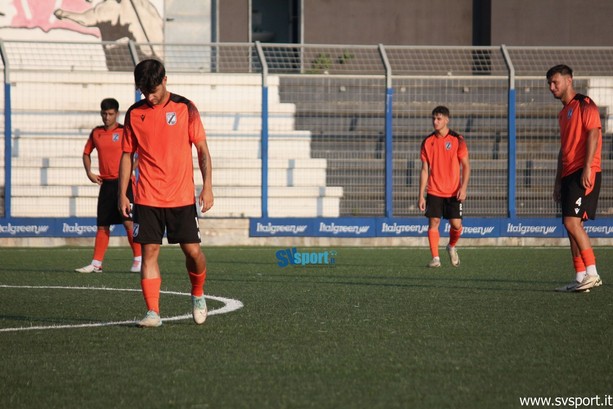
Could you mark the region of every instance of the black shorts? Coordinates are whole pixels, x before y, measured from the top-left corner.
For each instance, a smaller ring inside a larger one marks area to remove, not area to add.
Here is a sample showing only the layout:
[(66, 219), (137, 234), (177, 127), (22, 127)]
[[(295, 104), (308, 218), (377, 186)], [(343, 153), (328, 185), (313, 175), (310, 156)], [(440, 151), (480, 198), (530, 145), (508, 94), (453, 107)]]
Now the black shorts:
[(594, 176), (594, 185), (592, 190), (587, 195), (585, 189), (582, 185), (581, 178), (583, 170), (581, 169), (561, 179), (561, 204), (563, 217), (576, 217), (585, 220), (589, 219), (594, 220), (596, 213), (601, 183), (601, 172), (597, 172)]
[[(127, 220), (132, 220), (128, 218), (124, 218), (118, 209), (118, 179), (114, 179), (112, 180), (104, 180), (99, 191), (97, 207), (97, 226), (108, 226), (122, 223)], [(128, 188), (127, 195), (131, 203), (133, 202), (132, 183), (129, 183)]]
[(134, 227), (134, 241), (141, 244), (162, 244), (162, 240), (165, 232), (169, 243), (200, 243), (201, 241), (198, 218), (195, 204), (181, 207), (171, 208), (161, 208), (135, 204), (133, 209)]
[(429, 218), (443, 218), (448, 220), (451, 219), (462, 219), (462, 202), (458, 201), (456, 197), (444, 198), (428, 194), (426, 198), (426, 209), (425, 216)]

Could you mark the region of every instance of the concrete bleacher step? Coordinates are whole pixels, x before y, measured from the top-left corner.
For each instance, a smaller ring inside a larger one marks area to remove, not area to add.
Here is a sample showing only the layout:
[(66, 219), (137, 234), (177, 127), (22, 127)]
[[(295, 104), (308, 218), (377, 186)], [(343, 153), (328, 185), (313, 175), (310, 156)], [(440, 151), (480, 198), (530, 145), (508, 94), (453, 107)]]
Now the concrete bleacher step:
[[(72, 186), (47, 186), (42, 188), (37, 186), (16, 186), (13, 190), (12, 200), (13, 208), (12, 216), (17, 217), (96, 217), (96, 212), (98, 190), (97, 186), (90, 187)], [(339, 217), (339, 201), (343, 194), (341, 188), (312, 187), (270, 187), (269, 192), (269, 217)], [(212, 217), (261, 217), (261, 197), (259, 188), (232, 186), (226, 187), (214, 188), (215, 205), (206, 215)]]
[[(49, 111), (74, 111), (76, 106), (88, 110), (99, 105), (101, 96), (110, 95), (119, 100), (121, 109), (125, 111), (135, 98), (133, 75), (129, 72), (98, 72), (93, 78), (90, 72), (75, 71), (70, 73), (57, 71), (52, 73), (52, 78), (47, 71), (44, 77), (38, 71), (13, 71), (11, 77), (14, 110), (30, 110), (37, 105), (31, 100), (31, 95), (38, 95), (42, 83), (49, 95), (54, 95), (53, 102), (41, 98), (39, 109)], [(255, 112), (261, 108), (261, 75), (256, 73), (252, 74), (230, 74), (208, 73), (194, 74), (175, 72), (168, 79), (168, 89), (172, 92), (186, 97), (193, 101), (202, 113), (208, 110), (217, 111), (216, 106), (227, 106), (229, 111), (224, 110), (220, 112)], [(292, 104), (280, 101), (279, 94), (280, 78), (271, 74), (268, 78), (268, 101), (271, 106)]]
[[(13, 156), (20, 157), (61, 157), (73, 154), (78, 156), (82, 154), (89, 132), (87, 133), (73, 134), (72, 136), (46, 135), (42, 132), (22, 133), (20, 137), (14, 139), (13, 146)], [(249, 158), (261, 158), (261, 138), (259, 133), (242, 131), (227, 131), (225, 132), (210, 132), (207, 137), (210, 152), (213, 158), (234, 158), (238, 157)], [(269, 158), (309, 158), (311, 152), (310, 145), (311, 137), (309, 132), (301, 131), (281, 132), (271, 131), (269, 135)]]
[[(13, 111), (11, 118), (12, 124), (16, 135), (26, 135), (36, 131), (46, 133), (51, 129), (55, 135), (61, 136), (62, 130), (69, 136), (73, 134), (75, 130), (88, 135), (91, 129), (101, 124), (98, 112), (90, 111), (83, 112), (67, 110), (63, 111)], [(214, 110), (202, 111), (201, 116), (206, 132), (227, 131), (242, 131), (259, 132), (263, 126), (260, 111), (248, 112), (236, 112), (237, 106), (230, 106), (223, 110), (223, 106), (217, 105)], [(272, 107), (269, 111), (268, 120), (269, 129), (276, 131), (292, 132), (295, 128), (292, 105), (280, 105)], [(125, 122), (125, 117), (120, 114), (119, 123)]]
[[(73, 168), (38, 168), (18, 167), (13, 170), (13, 183), (18, 186), (80, 185), (86, 180), (84, 172), (78, 172)], [(268, 180), (269, 186), (326, 186), (326, 168), (317, 169), (311, 168), (269, 168)], [(238, 168), (219, 168), (214, 171), (214, 183), (219, 185), (258, 186), (262, 183), (259, 169)], [(200, 171), (194, 169), (194, 180), (201, 180)]]

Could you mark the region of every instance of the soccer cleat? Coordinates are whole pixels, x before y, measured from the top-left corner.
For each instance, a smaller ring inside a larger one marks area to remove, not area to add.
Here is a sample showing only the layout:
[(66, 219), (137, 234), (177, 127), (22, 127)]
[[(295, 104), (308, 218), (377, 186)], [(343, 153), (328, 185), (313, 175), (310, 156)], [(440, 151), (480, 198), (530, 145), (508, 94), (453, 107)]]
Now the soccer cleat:
[(438, 257), (434, 257), (429, 263), (427, 266), (427, 267), (432, 268), (436, 268), (441, 267), (440, 258)]
[(135, 273), (140, 273), (141, 269), (141, 264), (143, 264), (139, 261), (134, 261), (130, 269), (130, 272)]
[(148, 327), (158, 327), (162, 325), (162, 322), (160, 316), (155, 311), (151, 310), (149, 310), (146, 314), (146, 315), (142, 320), (138, 322), (138, 326), (143, 328)]
[(76, 272), (83, 273), (93, 273), (91, 272), (98, 273), (102, 273), (102, 267), (97, 267), (91, 264), (88, 265), (81, 268), (75, 269)]
[(460, 262), (460, 261), (456, 248), (454, 247), (447, 246), (447, 251), (450, 258), (451, 264), (455, 267), (459, 266)]
[(200, 325), (204, 323), (207, 317), (208, 313), (205, 296), (204, 295), (199, 297), (193, 296), (192, 295), (193, 313), (193, 319), (195, 323)]
[(586, 275), (581, 283), (577, 283), (577, 287), (576, 291), (584, 291), (594, 287), (602, 285), (602, 282), (599, 275)]
[(602, 285), (602, 282), (599, 276), (594, 276), (589, 279), (587, 278), (591, 276), (586, 276), (582, 282), (574, 281), (562, 287), (556, 288), (556, 291), (561, 292), (590, 292), (590, 288), (596, 287)]

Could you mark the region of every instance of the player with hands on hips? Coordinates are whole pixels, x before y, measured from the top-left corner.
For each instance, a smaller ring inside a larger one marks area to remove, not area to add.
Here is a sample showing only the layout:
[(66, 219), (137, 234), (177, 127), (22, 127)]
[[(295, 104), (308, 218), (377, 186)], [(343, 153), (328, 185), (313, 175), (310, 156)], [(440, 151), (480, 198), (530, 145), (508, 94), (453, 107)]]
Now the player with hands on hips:
[[(118, 190), (119, 164), (122, 155), (121, 142), (123, 130), (123, 125), (117, 122), (119, 111), (119, 102), (113, 98), (106, 98), (101, 101), (101, 109), (100, 114), (104, 125), (94, 128), (91, 132), (84, 148), (82, 159), (86, 174), (90, 181), (100, 186), (97, 207), (97, 229), (94, 246), (94, 254), (91, 263), (74, 271), (82, 273), (102, 272), (103, 260), (110, 241), (110, 226), (118, 224), (124, 225), (133, 254), (133, 260), (130, 272), (140, 272), (141, 264), (141, 245), (133, 241), (133, 225), (130, 217), (122, 215), (118, 210), (116, 205), (118, 198), (117, 194)], [(91, 155), (94, 150), (98, 151), (99, 174), (93, 173)], [(132, 183), (128, 183), (127, 200), (132, 201)]]

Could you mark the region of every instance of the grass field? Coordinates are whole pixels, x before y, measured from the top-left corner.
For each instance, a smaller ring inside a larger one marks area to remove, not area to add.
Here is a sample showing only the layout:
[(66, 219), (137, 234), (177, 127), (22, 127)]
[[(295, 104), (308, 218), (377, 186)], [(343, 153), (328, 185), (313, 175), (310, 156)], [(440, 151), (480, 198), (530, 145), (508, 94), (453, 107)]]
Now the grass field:
[[(209, 266), (206, 294), (241, 301), (243, 309), (211, 316), (202, 327), (187, 319), (168, 321), (157, 329), (140, 329), (129, 323), (84, 328), (72, 326), (135, 320), (143, 317), (146, 307), (139, 291), (102, 291), (97, 288), (140, 290), (138, 275), (125, 272), (131, 259), (128, 249), (109, 249), (103, 274), (80, 274), (71, 272), (91, 259), (90, 248), (16, 249), (0, 248), (0, 408), (487, 408), (519, 408), (521, 397), (588, 397), (613, 395), (613, 288), (611, 280), (613, 249), (595, 249), (604, 285), (588, 293), (572, 294), (555, 293), (552, 289), (571, 280), (572, 266), (567, 248), (460, 248), (461, 267), (452, 269), (445, 257), (442, 269), (425, 269), (429, 256), (426, 249), (380, 249), (339, 247), (334, 267), (278, 267), (275, 253), (279, 248), (205, 248)], [(161, 295), (162, 318), (182, 316), (190, 311), (189, 288), (180, 249), (165, 246), (161, 253), (162, 289), (178, 293)], [(209, 309), (224, 307), (223, 301), (209, 300)], [(62, 326), (54, 329), (12, 330), (31, 327)]]

